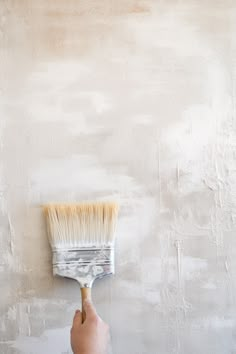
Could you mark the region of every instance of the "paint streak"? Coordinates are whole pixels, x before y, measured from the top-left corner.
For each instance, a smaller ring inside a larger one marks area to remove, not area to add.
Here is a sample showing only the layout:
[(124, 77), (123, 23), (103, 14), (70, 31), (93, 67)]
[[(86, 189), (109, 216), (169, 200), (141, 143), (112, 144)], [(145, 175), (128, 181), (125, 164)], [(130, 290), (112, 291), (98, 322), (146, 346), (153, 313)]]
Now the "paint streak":
[(9, 231), (10, 235), (9, 233), (9, 246), (10, 254), (13, 255), (14, 253), (14, 243), (15, 231), (14, 229), (9, 215), (8, 215)]

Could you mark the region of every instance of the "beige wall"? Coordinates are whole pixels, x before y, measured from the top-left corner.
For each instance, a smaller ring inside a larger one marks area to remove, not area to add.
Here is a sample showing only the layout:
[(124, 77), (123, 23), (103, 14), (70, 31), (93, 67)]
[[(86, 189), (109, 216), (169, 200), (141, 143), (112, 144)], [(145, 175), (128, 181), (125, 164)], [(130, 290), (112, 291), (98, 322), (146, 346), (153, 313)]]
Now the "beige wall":
[(74, 281), (52, 278), (50, 249), (47, 241), (44, 222), (40, 206), (47, 201), (66, 201), (100, 199), (117, 199), (121, 205), (117, 234), (116, 263), (116, 276), (96, 283), (94, 289), (94, 301), (101, 316), (111, 324), (113, 354), (223, 354), (236, 353), (236, 311), (235, 296), (236, 274), (236, 127), (235, 114), (236, 2), (232, 0), (165, 0), (98, 0), (1, 0), (0, 7), (0, 234), (0, 354), (63, 354), (70, 353), (69, 332), (72, 316), (80, 301), (79, 289)]

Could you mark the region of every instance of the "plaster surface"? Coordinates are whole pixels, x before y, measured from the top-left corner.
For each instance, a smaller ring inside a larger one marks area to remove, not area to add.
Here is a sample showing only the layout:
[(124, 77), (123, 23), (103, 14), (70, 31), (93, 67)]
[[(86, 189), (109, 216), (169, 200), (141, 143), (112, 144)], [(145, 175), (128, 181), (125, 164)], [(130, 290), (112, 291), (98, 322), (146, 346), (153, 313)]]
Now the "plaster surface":
[(139, 0), (100, 1), (48, 0), (0, 0), (0, 285), (0, 354), (70, 354), (69, 331), (74, 312), (80, 302), (79, 288), (74, 281), (52, 277), (51, 255), (41, 205), (50, 201), (117, 200), (121, 206), (117, 232), (116, 257), (116, 276), (94, 283), (93, 297), (99, 313), (112, 327), (112, 354), (236, 354), (236, 348), (236, 128), (235, 114), (236, 42), (236, 2), (232, 0)]

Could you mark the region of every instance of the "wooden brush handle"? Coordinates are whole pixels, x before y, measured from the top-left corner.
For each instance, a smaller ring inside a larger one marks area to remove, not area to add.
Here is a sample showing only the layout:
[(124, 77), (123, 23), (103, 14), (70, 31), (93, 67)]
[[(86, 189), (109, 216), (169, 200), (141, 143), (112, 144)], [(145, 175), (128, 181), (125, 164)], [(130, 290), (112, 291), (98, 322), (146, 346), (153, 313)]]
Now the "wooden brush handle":
[(87, 287), (83, 287), (85, 288), (81, 288), (81, 292), (82, 308), (82, 322), (84, 322), (86, 317), (86, 316), (83, 305), (85, 299), (87, 299), (91, 300), (91, 288)]

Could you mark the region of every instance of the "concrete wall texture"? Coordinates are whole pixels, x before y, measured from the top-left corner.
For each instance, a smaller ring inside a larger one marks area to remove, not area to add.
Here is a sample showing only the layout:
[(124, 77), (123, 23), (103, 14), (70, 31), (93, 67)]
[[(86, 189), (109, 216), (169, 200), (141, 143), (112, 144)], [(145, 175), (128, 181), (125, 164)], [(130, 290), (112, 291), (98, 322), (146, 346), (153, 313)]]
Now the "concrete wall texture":
[(92, 294), (99, 313), (112, 327), (112, 354), (236, 354), (236, 138), (236, 0), (230, 0), (85, 0), (0, 0), (0, 7), (0, 243), (0, 354), (63, 354), (70, 353), (69, 333), (72, 317), (80, 301), (79, 288), (75, 281), (52, 277), (51, 257), (41, 205), (49, 201), (117, 200), (121, 206), (117, 231), (116, 258), (116, 276), (96, 283)]

